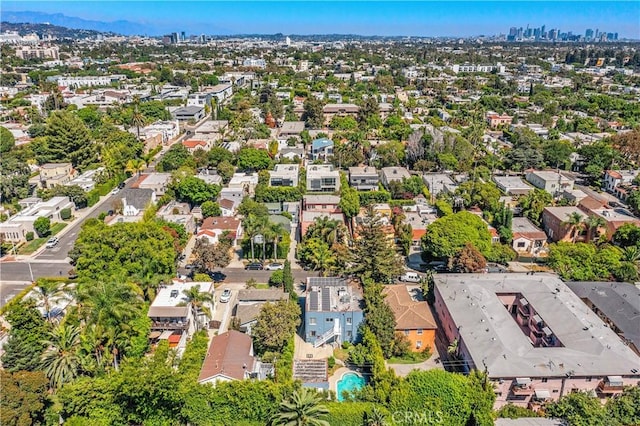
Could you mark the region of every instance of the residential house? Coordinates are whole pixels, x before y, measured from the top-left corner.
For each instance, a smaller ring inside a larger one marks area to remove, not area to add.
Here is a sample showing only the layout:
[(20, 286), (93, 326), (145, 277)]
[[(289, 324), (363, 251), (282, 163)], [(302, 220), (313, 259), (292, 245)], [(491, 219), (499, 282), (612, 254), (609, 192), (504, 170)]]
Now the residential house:
[(300, 228), (301, 236), (305, 235), (309, 227), (313, 224), (315, 220), (321, 217), (328, 217), (331, 219), (344, 223), (344, 216), (339, 206), (340, 200), (340, 196), (330, 195), (304, 195), (302, 202), (302, 209), (300, 213)]
[[(25, 242), (27, 233), (32, 232), (35, 234), (34, 223), (38, 218), (43, 217), (49, 218), (51, 222), (63, 222), (60, 214), (62, 210), (66, 209), (75, 210), (75, 205), (69, 197), (59, 196), (44, 202), (40, 199), (29, 199), (28, 206), (4, 222), (0, 223), (0, 239), (16, 243)], [(22, 203), (23, 207), (26, 204)]]
[(300, 145), (301, 146), (289, 147), (282, 147), (279, 151), (277, 157), (280, 159), (286, 159), (292, 161), (299, 161), (305, 157), (305, 152), (304, 148)]
[(95, 187), (97, 178), (104, 169), (104, 167), (99, 167), (95, 169), (89, 170), (74, 178), (65, 184), (65, 186), (78, 186), (82, 188), (85, 192), (89, 192)]
[(411, 225), (412, 235), (412, 246), (416, 248), (420, 247), (422, 237), (426, 234), (426, 229), (428, 225), (432, 223), (437, 219), (437, 215), (434, 213), (421, 213), (418, 211), (403, 211), (404, 217), (402, 223)]
[(634, 224), (640, 227), (640, 219), (631, 214), (628, 210), (621, 208), (608, 208), (602, 207), (589, 210), (590, 214), (598, 216), (604, 220), (605, 226), (600, 231), (604, 231), (603, 234), (605, 234), (610, 241), (617, 229), (626, 224)]
[(277, 164), (273, 171), (269, 171), (270, 177), (269, 186), (277, 186), (298, 187), (299, 165), (295, 164)]
[(156, 195), (155, 191), (151, 189), (133, 188), (130, 188), (119, 191), (118, 198), (122, 200), (123, 207), (122, 212), (122, 216), (141, 216), (144, 211), (150, 204), (156, 202)]
[(425, 173), (423, 176), (423, 181), (429, 190), (429, 193), (434, 197), (442, 192), (452, 194), (455, 192), (458, 186), (456, 182), (447, 174), (443, 173)]
[(223, 186), (223, 181), (222, 177), (218, 175), (216, 170), (203, 168), (198, 171), (196, 177), (204, 181), (208, 184), (213, 184)]
[(544, 231), (535, 226), (527, 217), (514, 217), (512, 220), (512, 231), (513, 235), (512, 244), (513, 249), (520, 254), (537, 255), (547, 246), (547, 236)]
[(341, 103), (337, 104), (328, 104), (323, 107), (324, 121), (325, 125), (328, 125), (335, 116), (339, 116), (344, 117), (348, 116), (357, 119), (360, 108), (356, 104)]
[(640, 170), (608, 170), (605, 172), (604, 183), (604, 189), (609, 192), (615, 194), (620, 198), (624, 198), (616, 193), (616, 189), (621, 186), (627, 186), (631, 185), (635, 178), (640, 174)]
[[(207, 327), (209, 318), (204, 310), (196, 309), (186, 297), (184, 292), (196, 286), (201, 293), (213, 294), (214, 286), (213, 282), (184, 282), (180, 280), (174, 280), (171, 285), (160, 287), (155, 298), (149, 308), (147, 315), (151, 320), (151, 332), (150, 339), (155, 340), (168, 340), (170, 347), (184, 348), (189, 337), (196, 331)], [(215, 305), (209, 302), (203, 302), (203, 306), (212, 313)]]
[(197, 234), (197, 238), (201, 238), (203, 237), (208, 239), (210, 243), (215, 244), (217, 243), (220, 236), (226, 232), (233, 240), (233, 245), (236, 246), (241, 238), (243, 233), (242, 225), (241, 221), (232, 217), (225, 217), (218, 216), (214, 217), (207, 217), (202, 223)]
[(311, 148), (310, 156), (312, 161), (320, 160), (327, 161), (333, 156), (334, 145), (333, 141), (327, 138), (320, 138), (312, 141)]
[(220, 195), (221, 198), (226, 198), (232, 200), (241, 200), (246, 196), (253, 196), (255, 193), (255, 188), (258, 184), (258, 173), (234, 173), (226, 188), (222, 188)]
[(636, 286), (631, 284), (614, 282), (570, 282), (566, 285), (605, 323), (640, 357), (640, 328), (638, 324), (638, 314), (640, 310), (640, 289)]
[(396, 181), (400, 181), (400, 182), (404, 179), (409, 179), (411, 175), (407, 169), (403, 167), (385, 167), (380, 170), (381, 180), (382, 184), (388, 189), (391, 182)]
[(198, 378), (200, 384), (211, 384), (215, 385), (220, 382), (226, 382), (253, 378), (257, 378), (259, 369), (259, 363), (254, 355), (252, 338), (248, 335), (235, 330), (231, 330), (215, 336), (213, 336)]
[(191, 213), (190, 208), (188, 203), (179, 203), (175, 201), (172, 201), (160, 209), (155, 215), (168, 222), (179, 224), (183, 226), (188, 235), (192, 235), (196, 229), (196, 217)]
[(155, 192), (156, 196), (160, 197), (164, 195), (171, 181), (171, 173), (166, 173), (153, 172), (151, 173), (141, 174), (137, 179), (132, 185), (131, 188), (145, 189), (149, 189)]
[(572, 214), (576, 213), (582, 216), (582, 218), (586, 218), (586, 215), (584, 211), (575, 206), (565, 206), (561, 207), (547, 207), (543, 210), (542, 219), (543, 228), (550, 239), (554, 242), (572, 240), (572, 233), (577, 231), (573, 229), (567, 222)]
[(334, 168), (333, 165), (325, 164), (320, 165), (308, 165), (306, 172), (306, 179), (307, 191), (312, 192), (338, 192), (340, 189), (340, 176), (339, 171)]
[(486, 120), (488, 125), (492, 128), (496, 128), (500, 126), (510, 125), (512, 123), (513, 117), (506, 114), (500, 114), (493, 112), (488, 112), (486, 116)]
[(191, 106), (181, 107), (176, 109), (172, 113), (173, 118), (181, 122), (188, 121), (192, 121), (197, 122), (203, 119), (205, 115), (204, 107), (200, 106), (193, 105)]
[(182, 142), (182, 145), (186, 148), (189, 153), (193, 155), (197, 150), (201, 150), (208, 151), (212, 148), (212, 142), (209, 140), (200, 140), (190, 139)]
[(257, 319), (264, 304), (281, 300), (289, 300), (289, 294), (279, 289), (258, 290), (250, 289), (240, 290), (238, 294), (238, 302), (234, 309), (234, 316), (238, 322), (239, 326), (239, 330), (250, 335), (252, 326), (256, 323)]
[(218, 203), (220, 207), (221, 211), (221, 217), (234, 217), (241, 200), (236, 200), (238, 199), (232, 200), (224, 198), (219, 199)]
[(40, 166), (40, 169), (38, 182), (43, 189), (48, 189), (60, 185), (66, 185), (77, 176), (77, 172), (73, 167), (71, 163), (47, 163)]
[(378, 172), (375, 167), (366, 166), (362, 167), (349, 167), (349, 185), (359, 191), (377, 190), (380, 179)]
[(339, 344), (346, 341), (353, 343), (357, 339), (359, 326), (364, 319), (363, 306), (363, 297), (359, 288), (343, 279), (335, 277), (308, 277), (305, 298), (304, 321), (304, 340), (317, 347), (327, 343), (334, 343)]
[(435, 352), (435, 341), (437, 326), (434, 318), (428, 303), (422, 299), (421, 291), (418, 286), (396, 285), (394, 286), (386, 286), (383, 291), (385, 298), (385, 302), (392, 309), (396, 322), (395, 333), (401, 333), (408, 339), (411, 344), (410, 349), (414, 352), (421, 352), (428, 349), (431, 353)]
[[(150, 125), (140, 129), (140, 136), (145, 142), (145, 151), (150, 151), (158, 146), (167, 145), (172, 140), (179, 135), (180, 130), (178, 120), (174, 121), (159, 121), (155, 122)], [(137, 135), (137, 129), (133, 127), (128, 130)]]
[(476, 370), (485, 371), (497, 396), (494, 409), (509, 403), (536, 410), (545, 402), (554, 401), (572, 392), (581, 391), (595, 394), (601, 398), (621, 394), (624, 385), (635, 385), (640, 379), (640, 357), (624, 342), (554, 274), (538, 273), (534, 275), (509, 273), (505, 274), (448, 274), (435, 277), (435, 307), (440, 327), (449, 343), (455, 342), (457, 364), (462, 371)]
[(528, 194), (529, 192), (533, 190), (533, 187), (524, 181), (518, 176), (494, 176), (493, 179), (496, 184), (498, 188), (508, 195), (519, 196)]
[(279, 138), (285, 140), (291, 137), (299, 137), (304, 130), (305, 126), (305, 121), (284, 121), (282, 125), (279, 130)]
[(553, 196), (557, 196), (564, 191), (569, 191), (574, 189), (574, 179), (566, 175), (561, 172), (548, 170), (539, 171), (533, 170), (528, 170), (526, 173), (526, 180), (537, 188), (544, 190)]

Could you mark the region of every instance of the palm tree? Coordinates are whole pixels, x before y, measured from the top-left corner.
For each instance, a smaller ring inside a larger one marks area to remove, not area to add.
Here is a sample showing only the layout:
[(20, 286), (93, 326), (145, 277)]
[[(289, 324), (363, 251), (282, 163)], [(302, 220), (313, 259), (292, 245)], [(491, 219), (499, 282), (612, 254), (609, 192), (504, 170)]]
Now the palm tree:
[(587, 228), (587, 238), (589, 242), (596, 239), (598, 235), (599, 228), (606, 226), (606, 222), (601, 216), (591, 215), (584, 219), (584, 224)]
[(448, 355), (449, 355), (454, 358), (456, 358), (458, 353), (459, 342), (457, 338), (455, 339), (454, 339), (448, 347), (447, 350)]
[(48, 347), (42, 355), (41, 361), (43, 370), (50, 381), (52, 387), (57, 388), (63, 384), (72, 380), (78, 375), (80, 364), (80, 359), (78, 352), (80, 341), (80, 332), (78, 326), (60, 325), (50, 333), (50, 339), (45, 342)]
[(51, 305), (63, 301), (70, 301), (70, 297), (66, 292), (65, 285), (59, 282), (41, 279), (37, 282), (37, 286), (33, 288), (34, 296), (40, 301), (41, 301), (45, 310), (46, 317), (49, 322), (52, 322), (51, 311)]
[(323, 419), (328, 415), (328, 409), (322, 403), (322, 396), (317, 391), (306, 388), (301, 388), (300, 390), (294, 391), (290, 399), (282, 401), (278, 411), (271, 420), (270, 424), (274, 426), (330, 426), (329, 422)]
[(139, 304), (140, 293), (138, 288), (132, 284), (126, 283), (111, 282), (107, 283), (101, 282), (93, 282), (89, 285), (83, 285), (78, 290), (79, 312), (80, 317), (90, 324), (98, 324), (103, 327), (114, 326), (118, 326), (137, 316), (139, 312)]
[(206, 292), (201, 292), (199, 286), (193, 286), (188, 289), (183, 291), (187, 304), (190, 304), (194, 321), (195, 321), (196, 331), (200, 331), (200, 322), (198, 319), (199, 312), (203, 312), (209, 319), (211, 316), (211, 312), (208, 307), (203, 304), (206, 302), (213, 303), (213, 294)]
[(577, 212), (572, 212), (569, 216), (562, 224), (570, 226), (570, 233), (572, 242), (576, 243), (575, 242), (579, 234), (578, 227), (583, 226), (583, 216)]
[(145, 166), (145, 161), (142, 159), (137, 158), (135, 159), (128, 160), (125, 170), (131, 172), (132, 174), (136, 174), (140, 175), (140, 173), (144, 170)]
[(273, 260), (277, 260), (278, 256), (278, 252), (277, 250), (279, 241), (284, 230), (283, 226), (278, 223), (269, 223), (268, 230), (267, 234), (273, 243)]
[(346, 227), (340, 222), (325, 216), (323, 216), (316, 219), (308, 231), (314, 236), (320, 237), (330, 246), (334, 244), (343, 242), (347, 232)]
[(322, 276), (326, 276), (326, 274), (331, 268), (335, 264), (336, 260), (331, 249), (324, 245), (321, 245), (311, 254), (310, 259), (311, 262), (314, 266), (314, 270), (317, 270), (321, 272)]
[(640, 273), (640, 248), (637, 246), (630, 246), (623, 249), (620, 261), (621, 263), (617, 273), (618, 279), (632, 282), (637, 280)]
[(374, 406), (371, 413), (366, 413), (366, 426), (383, 426), (387, 425), (387, 420), (385, 415), (378, 408)]
[(255, 260), (254, 244), (254, 240), (256, 236), (264, 233), (264, 230), (267, 224), (267, 218), (255, 215), (250, 213), (244, 220), (243, 224), (247, 235), (250, 239), (251, 249), (251, 258)]
[(140, 129), (144, 124), (144, 118), (143, 114), (139, 110), (140, 100), (138, 96), (134, 96), (133, 102), (134, 110), (132, 116), (132, 123), (136, 128), (138, 141), (140, 141)]

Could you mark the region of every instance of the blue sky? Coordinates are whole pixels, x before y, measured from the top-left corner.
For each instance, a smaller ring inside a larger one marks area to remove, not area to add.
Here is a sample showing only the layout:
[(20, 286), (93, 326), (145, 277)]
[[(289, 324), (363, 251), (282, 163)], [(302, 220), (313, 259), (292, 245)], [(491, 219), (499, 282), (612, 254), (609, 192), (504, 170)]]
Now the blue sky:
[(564, 2), (526, 1), (451, 1), (447, 2), (429, 1), (357, 1), (353, 2), (331, 1), (253, 1), (197, 1), (193, 2), (159, 1), (10, 1), (2, 0), (3, 11), (33, 11), (62, 14), (85, 19), (105, 21), (127, 20), (151, 25), (159, 33), (184, 30), (187, 34), (244, 33), (277, 33), (292, 34), (347, 33), (369, 35), (467, 36), (472, 35), (506, 33), (510, 26), (536, 27), (546, 24), (546, 29), (555, 28), (581, 34), (587, 28), (618, 32), (621, 37), (640, 38), (640, 1), (570, 1)]

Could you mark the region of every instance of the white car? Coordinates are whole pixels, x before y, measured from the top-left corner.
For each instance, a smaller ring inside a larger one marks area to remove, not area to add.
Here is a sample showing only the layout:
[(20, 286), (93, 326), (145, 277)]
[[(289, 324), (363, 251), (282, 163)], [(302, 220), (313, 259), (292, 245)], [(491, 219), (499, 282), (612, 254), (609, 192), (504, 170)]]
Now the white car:
[(223, 303), (227, 303), (230, 301), (231, 297), (231, 290), (227, 289), (225, 289), (221, 295), (220, 298), (220, 302)]
[(114, 188), (111, 192), (112, 195), (116, 195), (120, 190), (117, 186), (116, 188)]
[(51, 237), (47, 242), (45, 247), (47, 248), (51, 248), (55, 247), (58, 243), (59, 241), (57, 237)]
[(421, 279), (420, 275), (414, 272), (407, 272), (400, 277), (399, 276), (399, 280), (403, 282), (409, 282), (418, 283), (422, 280)]
[(267, 264), (264, 268), (266, 270), (273, 271), (278, 270), (282, 270), (284, 269), (284, 265), (281, 263), (269, 263), (271, 264)]

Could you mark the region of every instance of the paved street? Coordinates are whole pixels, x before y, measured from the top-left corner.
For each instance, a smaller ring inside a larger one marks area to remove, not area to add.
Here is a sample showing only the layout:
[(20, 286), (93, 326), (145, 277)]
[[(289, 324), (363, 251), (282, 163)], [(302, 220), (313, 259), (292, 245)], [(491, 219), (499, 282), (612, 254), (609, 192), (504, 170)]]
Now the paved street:
[(25, 288), (31, 284), (27, 281), (0, 281), (0, 307), (2, 307)]

